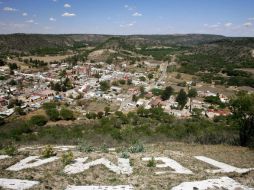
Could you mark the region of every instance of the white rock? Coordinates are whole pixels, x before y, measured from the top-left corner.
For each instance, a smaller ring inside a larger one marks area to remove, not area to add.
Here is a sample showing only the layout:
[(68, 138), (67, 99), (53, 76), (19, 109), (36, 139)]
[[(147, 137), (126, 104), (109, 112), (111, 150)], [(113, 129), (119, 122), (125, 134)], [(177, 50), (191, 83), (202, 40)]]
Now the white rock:
[(68, 186), (66, 190), (133, 190), (133, 187), (131, 186), (126, 186), (128, 185), (124, 186), (124, 185), (122, 186)]
[(0, 178), (0, 187), (10, 189), (19, 190), (23, 190), (28, 189), (34, 186), (35, 185), (39, 184), (39, 182), (37, 181), (20, 180), (18, 179), (10, 179)]
[(244, 186), (239, 183), (228, 177), (220, 177), (222, 178), (214, 179), (210, 179), (201, 181), (185, 182), (184, 182), (179, 185), (172, 188), (171, 190), (191, 190), (196, 189), (200, 190), (215, 189), (225, 189), (232, 190), (236, 189), (249, 190), (253, 190), (253, 188), (249, 188), (245, 186)]
[(7, 159), (5, 158), (10, 158), (10, 156), (6, 155), (0, 155), (0, 160)]
[(71, 149), (75, 149), (77, 147), (75, 146), (56, 146), (52, 148), (59, 150), (60, 151), (67, 151)]
[[(175, 170), (176, 171), (166, 171), (156, 172), (154, 173), (158, 175), (168, 173), (187, 174), (192, 174), (194, 173), (190, 170), (184, 167), (180, 164), (174, 160), (167, 157), (154, 157), (155, 161), (161, 161), (165, 163), (163, 164), (156, 164), (156, 167), (159, 168), (165, 168), (169, 167)], [(147, 158), (142, 158), (143, 161), (148, 161), (152, 159), (151, 157), (145, 157)]]
[(18, 171), (29, 168), (37, 167), (45, 164), (48, 163), (52, 162), (60, 158), (56, 157), (53, 157), (45, 159), (39, 159), (39, 156), (30, 156), (22, 160), (14, 165), (9, 167), (8, 169), (7, 167), (7, 170), (12, 171)]
[(130, 166), (129, 159), (119, 158), (118, 159), (118, 166), (114, 164), (108, 160), (104, 158), (98, 159), (94, 161), (87, 163), (83, 163), (89, 158), (87, 157), (83, 158), (79, 158), (75, 159), (75, 163), (68, 165), (64, 168), (64, 172), (67, 174), (75, 174), (80, 173), (84, 171), (89, 169), (91, 167), (98, 165), (103, 165), (109, 169), (109, 170), (114, 172), (118, 174), (125, 174), (130, 175), (132, 172), (132, 167)]
[(207, 170), (207, 172), (214, 173), (228, 173), (232, 172), (241, 173), (246, 173), (252, 170), (254, 170), (254, 168), (239, 168), (220, 162), (219, 162), (210, 158), (203, 156), (195, 156), (196, 159), (200, 160), (216, 167), (220, 169), (216, 170)]

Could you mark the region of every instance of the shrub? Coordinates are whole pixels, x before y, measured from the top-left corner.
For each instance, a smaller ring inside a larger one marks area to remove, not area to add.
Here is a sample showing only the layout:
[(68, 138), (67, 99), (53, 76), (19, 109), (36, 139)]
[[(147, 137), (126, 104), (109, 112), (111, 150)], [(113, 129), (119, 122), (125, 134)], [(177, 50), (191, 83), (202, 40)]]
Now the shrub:
[(17, 152), (18, 152), (16, 147), (12, 145), (9, 145), (0, 150), (0, 154), (4, 154), (9, 156), (13, 156), (17, 154)]
[(44, 126), (47, 122), (47, 118), (43, 115), (34, 115), (36, 116), (32, 116), (30, 120), (31, 124), (39, 126)]
[(61, 158), (61, 160), (63, 164), (63, 165), (67, 165), (73, 162), (74, 158), (74, 156), (72, 152), (71, 151), (67, 151), (69, 152), (64, 153)]
[(97, 115), (97, 114), (93, 112), (90, 112), (86, 114), (87, 119), (96, 119)]
[(128, 152), (125, 151), (121, 153), (120, 158), (128, 159), (130, 157)]
[(87, 153), (95, 151), (95, 148), (92, 146), (84, 142), (80, 143), (77, 147), (80, 152), (86, 152)]
[(56, 155), (56, 154), (53, 149), (50, 145), (48, 145), (43, 149), (41, 155), (42, 153), (42, 157), (47, 158), (51, 157)]
[(51, 121), (58, 121), (60, 119), (58, 110), (55, 108), (50, 109), (46, 110), (46, 113)]
[(108, 153), (109, 152), (108, 147), (106, 144), (104, 144), (100, 147), (100, 151), (106, 153)]
[(66, 108), (62, 108), (60, 112), (61, 117), (65, 120), (74, 120), (75, 119), (73, 111)]
[(133, 153), (137, 153), (144, 152), (144, 148), (143, 144), (137, 143), (133, 145), (129, 148), (129, 152)]
[(148, 161), (147, 166), (148, 167), (156, 167), (156, 163), (154, 157), (152, 157), (152, 159)]

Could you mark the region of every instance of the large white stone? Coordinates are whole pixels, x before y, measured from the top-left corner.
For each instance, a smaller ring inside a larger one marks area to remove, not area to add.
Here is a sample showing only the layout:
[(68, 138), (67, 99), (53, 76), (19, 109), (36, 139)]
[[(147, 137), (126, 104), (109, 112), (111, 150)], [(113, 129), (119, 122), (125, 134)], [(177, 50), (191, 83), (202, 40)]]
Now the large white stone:
[(6, 159), (11, 157), (7, 155), (6, 155), (0, 155), (0, 160)]
[(23, 190), (28, 189), (40, 183), (37, 181), (20, 180), (18, 179), (10, 179), (0, 178), (0, 187), (8, 189), (19, 190)]
[(7, 170), (12, 171), (19, 171), (25, 169), (36, 167), (52, 162), (60, 158), (56, 157), (52, 157), (44, 159), (40, 159), (39, 156), (30, 156), (20, 161), (14, 165), (9, 167), (8, 169), (7, 167)]
[[(192, 174), (194, 173), (190, 170), (184, 167), (180, 164), (174, 160), (167, 157), (154, 157), (155, 161), (160, 161), (164, 163), (165, 164), (156, 164), (156, 167), (159, 168), (167, 168), (169, 167), (173, 169), (175, 171), (167, 171), (155, 172), (157, 175), (162, 174), (168, 173), (171, 172), (169, 173), (186, 174)], [(145, 157), (147, 158), (142, 158), (143, 161), (148, 161), (152, 159), (151, 157)]]
[(200, 160), (216, 167), (220, 169), (214, 170), (207, 170), (207, 172), (212, 173), (231, 173), (229, 172), (243, 173), (250, 172), (248, 171), (254, 170), (254, 168), (239, 168), (223, 163), (212, 159), (204, 156), (195, 156), (196, 159)]
[(185, 182), (184, 182), (179, 185), (172, 188), (171, 190), (191, 190), (196, 189), (200, 190), (215, 189), (223, 189), (232, 190), (236, 189), (247, 190), (254, 190), (253, 188), (251, 188), (244, 186), (232, 179), (228, 177), (220, 177), (222, 178), (214, 179), (210, 179), (201, 181)]
[(133, 187), (131, 186), (125, 185), (127, 186), (122, 185), (124, 186), (68, 186), (66, 190), (133, 190)]
[(64, 168), (64, 172), (67, 174), (75, 174), (80, 173), (84, 171), (89, 169), (91, 167), (98, 165), (103, 165), (109, 169), (109, 170), (114, 172), (118, 174), (125, 174), (130, 175), (132, 172), (132, 167), (130, 166), (129, 159), (119, 158), (118, 159), (118, 166), (114, 164), (110, 161), (104, 158), (98, 159), (88, 163), (83, 163), (87, 161), (88, 157), (84, 157), (86, 158), (79, 158), (75, 159), (75, 163), (68, 165)]

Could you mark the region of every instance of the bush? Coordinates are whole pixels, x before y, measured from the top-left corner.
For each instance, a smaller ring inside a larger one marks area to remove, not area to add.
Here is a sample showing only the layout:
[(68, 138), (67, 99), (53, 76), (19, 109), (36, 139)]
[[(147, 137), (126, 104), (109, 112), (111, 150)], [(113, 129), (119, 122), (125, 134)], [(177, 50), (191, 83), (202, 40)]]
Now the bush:
[(9, 145), (0, 150), (0, 154), (8, 155), (9, 156), (13, 156), (17, 154), (17, 152), (18, 152), (16, 147), (12, 145)]
[(93, 112), (90, 112), (86, 114), (87, 119), (96, 119), (97, 115), (97, 114)]
[(66, 108), (62, 108), (60, 112), (60, 114), (62, 118), (62, 119), (67, 120), (74, 120), (75, 119), (73, 111)]
[(125, 151), (121, 153), (120, 158), (128, 159), (130, 157), (128, 152)]
[(50, 109), (46, 110), (46, 113), (51, 121), (58, 121), (60, 119), (60, 115), (57, 109), (55, 108)]
[(86, 152), (87, 153), (95, 151), (95, 148), (92, 146), (84, 142), (80, 143), (77, 147), (77, 149), (81, 152)]
[(46, 117), (43, 115), (34, 115), (36, 116), (32, 116), (30, 120), (31, 124), (39, 126), (44, 126), (47, 122), (48, 121)]
[(56, 154), (53, 149), (50, 145), (47, 145), (42, 151), (42, 157), (47, 158), (51, 157), (56, 155)]
[(143, 144), (137, 143), (133, 145), (129, 148), (129, 152), (133, 153), (137, 153), (144, 152), (144, 148)]
[(152, 157), (152, 159), (148, 161), (147, 166), (148, 167), (156, 167), (156, 163), (154, 157)]
[(74, 158), (74, 156), (72, 152), (71, 151), (67, 151), (69, 152), (64, 153), (61, 158), (61, 160), (64, 166), (69, 164), (73, 162)]

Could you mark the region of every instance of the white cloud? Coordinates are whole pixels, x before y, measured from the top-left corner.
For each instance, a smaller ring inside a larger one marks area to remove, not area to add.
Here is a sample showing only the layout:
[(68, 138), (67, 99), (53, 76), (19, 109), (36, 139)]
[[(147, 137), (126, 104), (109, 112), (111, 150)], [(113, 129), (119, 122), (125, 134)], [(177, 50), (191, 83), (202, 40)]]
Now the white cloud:
[(224, 26), (226, 27), (230, 27), (234, 24), (230, 22), (227, 23), (226, 22)]
[(56, 19), (52, 17), (48, 19), (53, 22), (57, 20)]
[(21, 16), (25, 16), (24, 17), (29, 15), (25, 12), (21, 14), (23, 15)]
[(53, 2), (57, 2), (57, 0), (52, 0)]
[(137, 12), (136, 12), (131, 15), (137, 17), (143, 16), (142, 15), (142, 14)]
[(34, 24), (36, 25), (40, 24), (36, 22), (32, 19), (30, 20), (25, 21), (30, 24)]
[(34, 23), (36, 22), (32, 19), (30, 20), (25, 21), (28, 23)]
[(219, 23), (210, 25), (208, 24), (204, 24), (204, 27), (211, 28), (219, 28), (221, 24), (221, 23), (217, 22)]
[(136, 23), (135, 21), (130, 23), (125, 24), (121, 24), (120, 27), (125, 28), (134, 26)]
[(18, 11), (17, 10), (17, 9), (10, 7), (5, 7), (4, 6), (3, 11), (12, 12)]
[(71, 6), (72, 5), (65, 3), (67, 4), (64, 4), (65, 9), (66, 8), (70, 8)]
[(254, 17), (250, 18), (248, 18), (248, 20), (253, 21), (254, 21)]
[(132, 7), (128, 5), (124, 5), (124, 9), (125, 8), (130, 11), (134, 10), (134, 7)]
[(243, 24), (245, 27), (251, 27), (253, 24), (251, 22), (247, 22)]
[(65, 13), (61, 15), (64, 17), (72, 17), (77, 15), (75, 13), (71, 13), (65, 12)]

